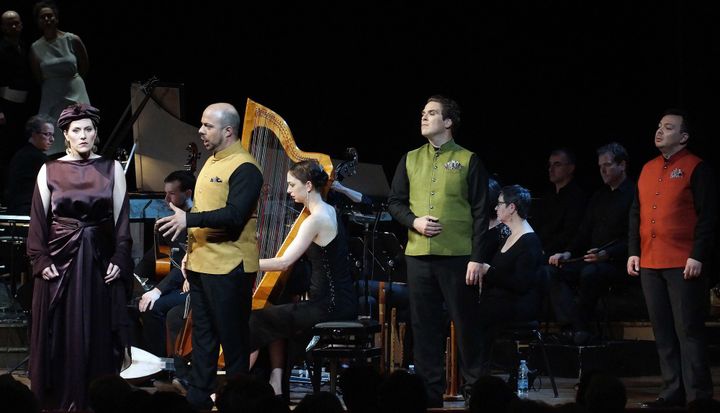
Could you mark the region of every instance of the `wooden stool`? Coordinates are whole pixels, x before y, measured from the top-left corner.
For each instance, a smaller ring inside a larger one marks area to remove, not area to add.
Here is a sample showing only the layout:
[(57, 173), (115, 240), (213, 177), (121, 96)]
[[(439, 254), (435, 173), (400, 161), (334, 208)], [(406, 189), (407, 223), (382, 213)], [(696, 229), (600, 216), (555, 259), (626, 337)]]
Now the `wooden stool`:
[(325, 360), (329, 361), (330, 387), (330, 392), (335, 394), (339, 359), (347, 359), (364, 363), (370, 360), (377, 364), (380, 358), (382, 349), (374, 346), (374, 335), (382, 329), (376, 321), (369, 319), (363, 319), (354, 321), (339, 321), (319, 323), (314, 326), (312, 332), (320, 339), (311, 351), (313, 362), (313, 389), (315, 393), (320, 391), (322, 365)]

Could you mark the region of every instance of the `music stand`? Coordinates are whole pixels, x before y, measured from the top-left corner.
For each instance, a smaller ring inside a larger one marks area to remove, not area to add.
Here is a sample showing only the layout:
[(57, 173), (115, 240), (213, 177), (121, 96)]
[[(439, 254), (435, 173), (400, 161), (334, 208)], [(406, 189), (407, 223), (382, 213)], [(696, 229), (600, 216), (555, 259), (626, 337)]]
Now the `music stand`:
[[(379, 205), (373, 205), (373, 214), (365, 214), (352, 210), (348, 220), (363, 226), (362, 278), (364, 283), (364, 313), (361, 318), (371, 318), (369, 303), (369, 282), (374, 274), (374, 264), (368, 261), (370, 255), (374, 255), (374, 248), (369, 245), (373, 244), (379, 221), (390, 221), (391, 217), (386, 210), (387, 206), (384, 202)], [(382, 165), (359, 162), (356, 167), (357, 173), (344, 179), (343, 184), (373, 199), (386, 198), (389, 193), (390, 187)]]
[[(369, 306), (369, 281), (374, 278), (374, 274), (376, 258), (375, 249), (375, 242), (378, 223), (381, 221), (390, 221), (391, 217), (384, 209), (384, 204), (375, 212), (374, 216), (358, 213), (354, 213), (349, 216), (350, 221), (363, 226), (361, 273), (364, 284), (364, 311), (360, 318), (371, 318), (371, 314)], [(378, 261), (381, 266), (383, 265)]]

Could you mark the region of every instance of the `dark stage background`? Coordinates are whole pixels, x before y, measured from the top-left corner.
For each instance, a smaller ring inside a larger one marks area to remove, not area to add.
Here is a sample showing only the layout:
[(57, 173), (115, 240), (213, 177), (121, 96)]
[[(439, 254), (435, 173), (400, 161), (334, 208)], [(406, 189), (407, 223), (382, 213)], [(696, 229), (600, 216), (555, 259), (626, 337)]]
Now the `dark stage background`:
[[(661, 111), (679, 105), (691, 111), (694, 130), (691, 147), (715, 164), (718, 155), (708, 150), (717, 129), (718, 109), (720, 34), (716, 9), (712, 2), (652, 1), (566, 1), (495, 0), (460, 6), (445, 2), (299, 2), (289, 5), (274, 2), (166, 1), (109, 2), (60, 0), (60, 29), (81, 35), (89, 51), (91, 66), (86, 82), (91, 99), (103, 112), (102, 136), (107, 136), (129, 102), (130, 84), (156, 75), (161, 81), (184, 83), (185, 121), (197, 126), (203, 107), (215, 101), (229, 101), (242, 111), (247, 96), (271, 108), (287, 120), (301, 149), (341, 156), (346, 146), (357, 147), (361, 161), (382, 164), (390, 180), (401, 154), (426, 142), (419, 132), (419, 113), (427, 97), (438, 92), (456, 98), (464, 110), (463, 126), (457, 142), (480, 154), (490, 172), (497, 173), (503, 183), (522, 183), (539, 193), (548, 180), (545, 165), (551, 147), (572, 146), (579, 154), (579, 176), (588, 188), (600, 185), (594, 149), (614, 139), (629, 148), (632, 174), (636, 176), (642, 163), (657, 154), (652, 139)], [(0, 9), (16, 8), (22, 15), (28, 42), (40, 36), (31, 14), (32, 1), (2, 0)]]

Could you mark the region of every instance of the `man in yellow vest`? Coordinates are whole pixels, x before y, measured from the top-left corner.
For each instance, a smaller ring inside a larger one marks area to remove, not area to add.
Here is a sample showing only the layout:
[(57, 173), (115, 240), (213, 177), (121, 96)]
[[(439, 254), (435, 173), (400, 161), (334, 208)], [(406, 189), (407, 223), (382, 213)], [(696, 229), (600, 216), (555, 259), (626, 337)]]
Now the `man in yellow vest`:
[(259, 264), (258, 250), (256, 244), (256, 218), (254, 214), (263, 181), (262, 173), (256, 161), (242, 146), (238, 137), (241, 121), (237, 110), (228, 103), (216, 103), (207, 107), (203, 113), (199, 133), (206, 150), (211, 154), (198, 175), (195, 191), (195, 204), (189, 213), (171, 205), (175, 215), (158, 220), (158, 230), (166, 236), (176, 238), (188, 228), (188, 249), (183, 264), (183, 270), (190, 284), (190, 295), (193, 320), (192, 338), (193, 348), (192, 374), (187, 399), (195, 408), (209, 411), (213, 404), (210, 396), (216, 386), (217, 363), (220, 345), (223, 346), (227, 377), (248, 373), (249, 356), (248, 323), (251, 310), (252, 291)]
[(717, 221), (717, 199), (715, 182), (709, 165), (686, 148), (689, 138), (687, 117), (682, 111), (669, 110), (661, 117), (654, 141), (661, 155), (647, 162), (642, 169), (638, 182), (636, 195), (630, 210), (627, 271), (632, 276), (640, 275), (642, 287), (655, 337), (663, 381), (663, 387), (657, 400), (645, 403), (644, 407), (665, 407), (680, 406), (695, 400), (712, 398), (713, 388), (707, 353), (706, 335), (704, 322), (708, 311), (708, 277), (705, 264), (713, 255), (713, 239)]
[(389, 200), (389, 209), (393, 217), (408, 229), (408, 241), (406, 255), (414, 349), (414, 361), (417, 373), (424, 382), (428, 395), (428, 407), (442, 407), (445, 376), (443, 372), (442, 355), (444, 350), (448, 313), (458, 332), (458, 347), (465, 386), (469, 388), (482, 373), (482, 343), (477, 315), (478, 289), (472, 286), (479, 281), (481, 264), (491, 257), (481, 257), (482, 242), (488, 227), (487, 174), (478, 156), (455, 143), (453, 136), (460, 124), (460, 111), (456, 101), (440, 96), (433, 96), (427, 102), (421, 116), (421, 133), (429, 141), (419, 148), (409, 152), (401, 159), (393, 179)]

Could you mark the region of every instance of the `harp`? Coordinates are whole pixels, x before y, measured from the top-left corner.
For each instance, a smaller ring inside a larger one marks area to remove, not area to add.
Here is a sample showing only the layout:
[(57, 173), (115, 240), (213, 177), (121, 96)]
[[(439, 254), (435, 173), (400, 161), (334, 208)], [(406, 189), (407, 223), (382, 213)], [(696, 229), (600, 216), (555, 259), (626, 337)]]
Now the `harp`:
[[(264, 181), (257, 209), (257, 229), (259, 240), (258, 245), (261, 258), (277, 256), (281, 256), (295, 237), (302, 222), (310, 215), (304, 207), (295, 219), (294, 203), (288, 201), (286, 175), (292, 164), (300, 161), (314, 159), (318, 162), (332, 180), (333, 165), (330, 157), (326, 154), (301, 151), (297, 146), (289, 127), (283, 118), (269, 108), (248, 99), (244, 116), (241, 140), (244, 148), (253, 155), (261, 167)], [(268, 271), (263, 274), (259, 273), (253, 297), (252, 309), (261, 309), (273, 303), (284, 287), (290, 271)], [(330, 179), (323, 192), (327, 192), (331, 184)]]

